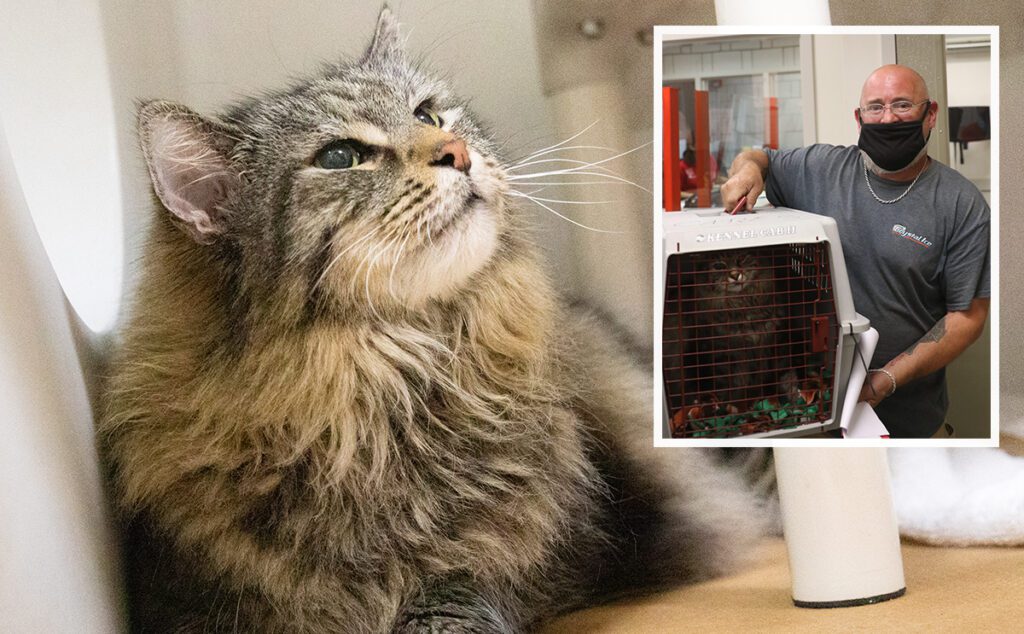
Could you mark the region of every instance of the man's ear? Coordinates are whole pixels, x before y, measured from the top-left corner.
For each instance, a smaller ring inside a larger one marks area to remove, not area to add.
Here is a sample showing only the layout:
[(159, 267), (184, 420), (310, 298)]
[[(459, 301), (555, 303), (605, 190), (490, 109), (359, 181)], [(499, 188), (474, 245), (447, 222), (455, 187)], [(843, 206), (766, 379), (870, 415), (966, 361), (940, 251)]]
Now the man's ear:
[(238, 175), (229, 158), (235, 139), (227, 128), (203, 117), (181, 105), (165, 101), (151, 101), (139, 105), (137, 127), (142, 149), (151, 177), (155, 193), (180, 226), (199, 244), (209, 244), (226, 231), (226, 213), (222, 205), (239, 181)]
[(860, 130), (862, 122), (861, 120), (860, 113), (860, 109), (856, 107), (853, 111), (853, 115), (855, 120), (857, 124), (858, 130)]
[(380, 11), (373, 39), (361, 58), (362, 64), (395, 61), (404, 61), (405, 51), (400, 35), (399, 24), (386, 3)]
[(929, 132), (936, 127), (938, 114), (938, 103), (934, 100), (930, 100), (928, 107), (928, 112), (927, 119)]

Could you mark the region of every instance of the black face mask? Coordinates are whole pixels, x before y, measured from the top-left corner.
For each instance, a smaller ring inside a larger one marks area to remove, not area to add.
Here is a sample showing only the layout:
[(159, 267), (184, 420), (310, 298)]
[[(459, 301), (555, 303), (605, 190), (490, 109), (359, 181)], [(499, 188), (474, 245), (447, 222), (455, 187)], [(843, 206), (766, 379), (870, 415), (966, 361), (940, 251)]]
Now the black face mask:
[(897, 171), (907, 167), (927, 143), (927, 138), (923, 135), (922, 125), (930, 110), (930, 103), (920, 119), (915, 121), (899, 121), (888, 123), (864, 123), (861, 119), (861, 126), (858, 147), (865, 151), (874, 163), (883, 169), (890, 171)]

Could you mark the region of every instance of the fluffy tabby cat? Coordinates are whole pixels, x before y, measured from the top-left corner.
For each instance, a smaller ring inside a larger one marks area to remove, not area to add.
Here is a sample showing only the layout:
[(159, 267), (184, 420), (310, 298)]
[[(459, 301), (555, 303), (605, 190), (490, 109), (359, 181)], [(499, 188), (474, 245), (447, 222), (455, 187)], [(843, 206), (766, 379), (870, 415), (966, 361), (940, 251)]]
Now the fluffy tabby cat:
[(337, 632), (515, 632), (534, 628), (548, 616), (637, 588), (716, 575), (731, 567), (760, 530), (755, 497), (708, 453), (651, 449), (650, 376), (598, 317), (563, 306), (542, 274), (508, 199), (508, 184), (493, 143), (446, 87), (406, 61), (393, 17), (383, 10), (371, 45), (360, 60), (331, 67), (287, 90), (244, 102), (213, 120), (166, 101), (142, 104), (137, 122), (160, 211), (148, 240), (139, 291), (113, 369), (102, 432), (121, 510), (128, 523), (133, 628), (144, 631)]
[(694, 284), (695, 306), (691, 336), (713, 366), (710, 386), (717, 398), (735, 408), (748, 410), (749, 402), (767, 395), (776, 395), (775, 382), (777, 332), (782, 328), (783, 322), (771, 260), (741, 249), (721, 252), (701, 263)]

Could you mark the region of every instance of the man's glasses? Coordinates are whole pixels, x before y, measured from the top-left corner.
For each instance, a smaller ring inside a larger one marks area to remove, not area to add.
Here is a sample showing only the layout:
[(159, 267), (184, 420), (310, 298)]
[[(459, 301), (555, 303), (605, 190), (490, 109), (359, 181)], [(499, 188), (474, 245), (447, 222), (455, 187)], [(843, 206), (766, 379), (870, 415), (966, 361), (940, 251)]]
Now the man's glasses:
[(873, 103), (859, 109), (863, 118), (875, 120), (882, 118), (885, 110), (888, 109), (896, 116), (904, 116), (911, 113), (917, 106), (930, 102), (932, 100), (928, 99), (918, 103), (905, 100), (899, 100), (887, 105), (877, 103)]

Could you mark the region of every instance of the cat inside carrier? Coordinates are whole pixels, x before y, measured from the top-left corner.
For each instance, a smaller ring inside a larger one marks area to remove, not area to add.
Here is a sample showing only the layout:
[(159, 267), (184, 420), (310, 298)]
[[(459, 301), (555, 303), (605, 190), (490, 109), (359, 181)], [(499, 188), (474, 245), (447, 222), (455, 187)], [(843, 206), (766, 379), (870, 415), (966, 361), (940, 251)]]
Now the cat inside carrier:
[(716, 208), (664, 213), (664, 274), (662, 326), (662, 366), (666, 430), (673, 438), (707, 438), (797, 436), (836, 429), (855, 350), (854, 335), (868, 330), (868, 320), (854, 312), (836, 222), (827, 217), (781, 208), (768, 208), (734, 216)]

